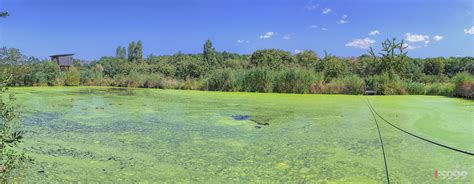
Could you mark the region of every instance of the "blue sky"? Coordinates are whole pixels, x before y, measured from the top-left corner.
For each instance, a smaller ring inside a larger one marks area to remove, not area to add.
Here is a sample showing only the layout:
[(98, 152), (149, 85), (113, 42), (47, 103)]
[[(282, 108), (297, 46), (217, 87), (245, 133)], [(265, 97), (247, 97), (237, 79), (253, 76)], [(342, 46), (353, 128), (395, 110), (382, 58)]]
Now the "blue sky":
[(27, 55), (43, 58), (55, 53), (76, 53), (78, 58), (92, 60), (115, 53), (115, 48), (120, 45), (126, 46), (130, 41), (141, 39), (143, 43), (145, 55), (152, 53), (156, 55), (171, 54), (181, 51), (187, 53), (197, 53), (202, 51), (202, 45), (206, 39), (212, 39), (217, 50), (244, 53), (251, 53), (257, 49), (270, 48), (284, 49), (293, 53), (308, 49), (315, 50), (320, 56), (326, 51), (337, 56), (358, 56), (366, 52), (368, 46), (373, 45), (379, 49), (382, 39), (394, 37), (407, 40), (410, 57), (463, 56), (474, 56), (474, 2), (470, 0), (250, 0), (28, 0), (0, 0), (0, 10), (8, 10), (12, 16), (0, 20), (0, 46), (15, 47)]

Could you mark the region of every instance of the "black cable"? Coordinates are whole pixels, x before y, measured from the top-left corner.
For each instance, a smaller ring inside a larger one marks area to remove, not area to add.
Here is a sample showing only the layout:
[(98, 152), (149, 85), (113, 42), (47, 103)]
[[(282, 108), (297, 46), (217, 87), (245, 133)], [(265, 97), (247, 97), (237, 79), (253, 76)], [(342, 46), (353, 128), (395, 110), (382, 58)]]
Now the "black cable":
[(377, 120), (374, 113), (368, 104), (366, 103), (373, 116), (377, 129), (382, 150), (383, 154), (384, 162), (385, 166), (386, 176), (388, 184), (390, 184), (390, 181), (388, 168), (387, 161), (385, 153), (384, 146), (380, 130)]
[(462, 150), (438, 143), (427, 139), (414, 134), (407, 131), (403, 129), (396, 126), (385, 119), (379, 114), (375, 110), (368, 99), (366, 99), (369, 106), (373, 112), (385, 122), (391, 126), (405, 133), (414, 137), (422, 140), (448, 149), (461, 153), (469, 155), (474, 156), (474, 153), (467, 151)]

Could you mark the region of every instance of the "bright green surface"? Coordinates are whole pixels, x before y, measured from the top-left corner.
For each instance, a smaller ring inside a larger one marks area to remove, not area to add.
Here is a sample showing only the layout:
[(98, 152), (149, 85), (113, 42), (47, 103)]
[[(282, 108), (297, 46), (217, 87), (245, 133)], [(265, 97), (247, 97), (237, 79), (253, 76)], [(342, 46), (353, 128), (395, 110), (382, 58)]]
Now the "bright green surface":
[[(85, 88), (13, 88), (22, 106), (24, 123), (28, 133), (23, 146), (37, 162), (28, 176), (32, 181), (50, 181), (137, 182), (141, 181), (160, 182), (230, 182), (234, 183), (259, 182), (341, 182), (379, 183), (386, 181), (382, 153), (373, 118), (362, 96), (235, 93), (138, 89)], [(442, 97), (418, 96), (368, 97), (377, 111), (390, 121), (412, 132), (458, 148), (474, 151), (473, 127), (474, 101)], [(391, 181), (406, 183), (434, 183), (434, 170), (467, 170), (470, 175), (463, 182), (472, 181), (474, 158), (429, 144), (408, 136), (390, 127), (379, 119), (387, 154)], [(231, 115), (251, 115), (251, 120), (239, 121), (232, 119)], [(255, 128), (255, 121), (271, 124), (260, 129)]]

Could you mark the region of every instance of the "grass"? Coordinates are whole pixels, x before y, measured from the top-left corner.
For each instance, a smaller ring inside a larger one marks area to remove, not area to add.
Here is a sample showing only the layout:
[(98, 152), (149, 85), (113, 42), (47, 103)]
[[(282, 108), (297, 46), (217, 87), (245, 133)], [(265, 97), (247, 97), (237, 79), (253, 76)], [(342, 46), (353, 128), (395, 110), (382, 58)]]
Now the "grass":
[[(147, 89), (128, 89), (97, 87), (39, 88), (14, 88), (23, 112), (22, 116), (27, 133), (26, 141), (22, 146), (36, 161), (27, 175), (27, 180), (38, 182), (105, 182), (152, 182), (217, 183), (280, 182), (379, 183), (385, 181), (384, 163), (374, 121), (364, 101), (365, 96), (275, 94), (189, 91)], [(462, 149), (473, 151), (473, 101), (452, 98), (428, 96), (377, 96), (369, 98), (376, 110), (388, 120), (416, 134)], [(465, 170), (472, 174), (473, 158), (423, 142), (408, 136), (381, 122), (381, 130), (385, 145), (391, 182), (431, 183), (435, 181), (434, 170)], [(231, 116), (250, 116), (248, 120), (236, 120)], [(258, 123), (270, 125), (254, 128)], [(473, 177), (469, 175), (465, 181), (472, 181)]]

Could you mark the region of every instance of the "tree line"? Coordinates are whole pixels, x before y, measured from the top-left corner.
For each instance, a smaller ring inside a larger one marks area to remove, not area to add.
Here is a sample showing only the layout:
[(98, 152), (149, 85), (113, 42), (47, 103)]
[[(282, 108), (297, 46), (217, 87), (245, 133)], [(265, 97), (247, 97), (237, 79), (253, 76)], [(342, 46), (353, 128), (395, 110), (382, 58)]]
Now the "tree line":
[(373, 90), (380, 95), (432, 95), (455, 96), (473, 98), (474, 84), (474, 57), (460, 57), (412, 58), (407, 55), (405, 42), (394, 39), (387, 39), (382, 44), (382, 48), (378, 51), (370, 47), (367, 53), (357, 57), (344, 58), (325, 53), (322, 57), (312, 50), (308, 50), (295, 54), (279, 49), (265, 49), (256, 51), (250, 55), (216, 51), (211, 41), (207, 40), (203, 45), (203, 52), (198, 54), (187, 54), (179, 52), (173, 55), (164, 55), (160, 56), (150, 55), (143, 58), (142, 41), (131, 42), (126, 49), (123, 45), (116, 48), (116, 56), (107, 56), (95, 61), (88, 63), (75, 62), (74, 66), (67, 71), (61, 71), (56, 63), (25, 56), (18, 49), (12, 48), (0, 48), (0, 68), (8, 72), (12, 77), (9, 85), (16, 86), (76, 86), (81, 85), (176, 89), (224, 91), (333, 94), (363, 94), (367, 90)]

